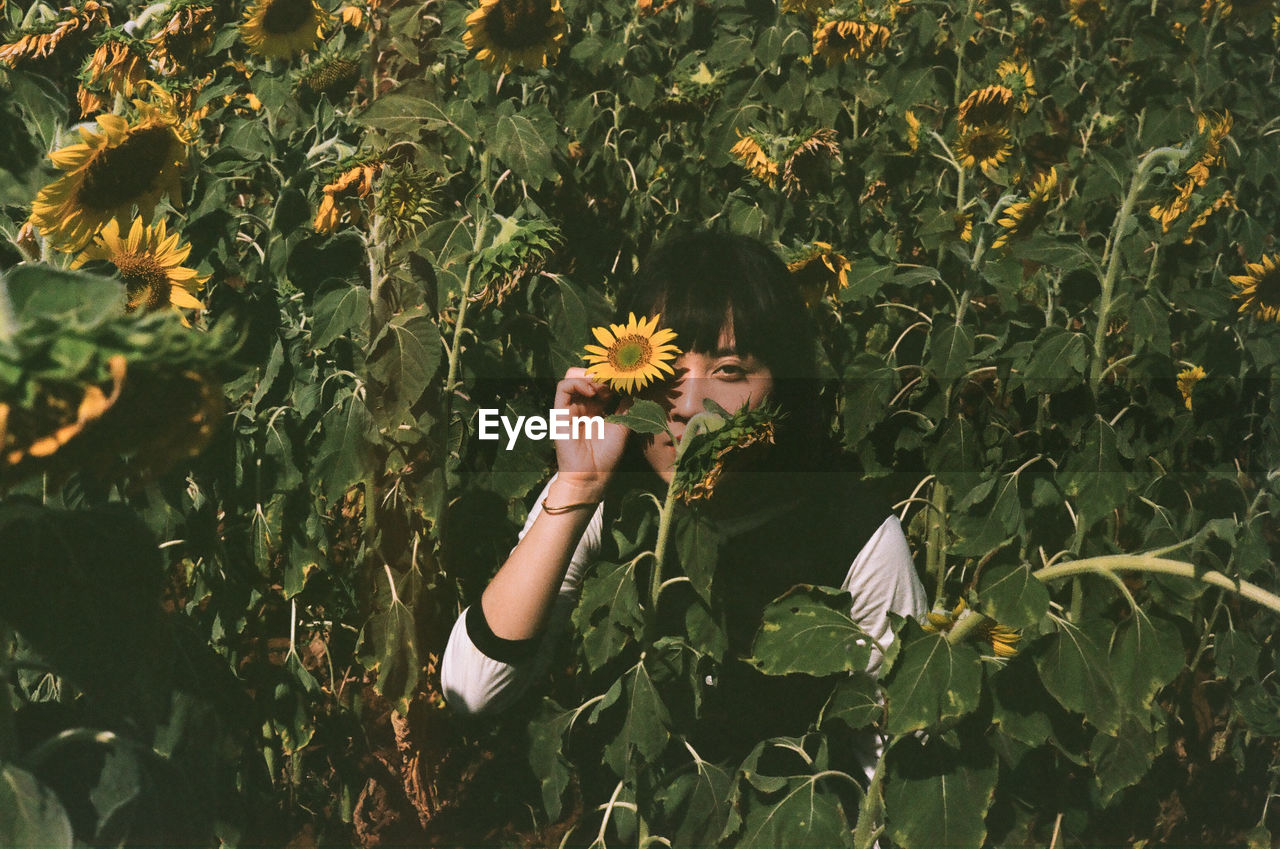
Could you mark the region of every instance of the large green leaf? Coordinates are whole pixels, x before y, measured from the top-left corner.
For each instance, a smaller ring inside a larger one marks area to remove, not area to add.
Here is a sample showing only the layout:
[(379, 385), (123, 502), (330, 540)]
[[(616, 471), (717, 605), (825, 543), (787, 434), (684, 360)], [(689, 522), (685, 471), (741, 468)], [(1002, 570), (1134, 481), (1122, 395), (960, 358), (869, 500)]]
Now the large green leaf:
[(917, 737), (905, 737), (892, 747), (887, 758), (888, 778), (885, 785), (886, 834), (905, 849), (937, 849), (941, 847), (982, 847), (987, 834), (985, 816), (992, 802), (998, 773), (994, 753), (979, 740), (967, 740), (958, 748), (936, 737), (923, 744)]
[(1100, 417), (1096, 417), (1086, 429), (1080, 443), (1062, 465), (1058, 481), (1067, 495), (1079, 499), (1080, 509), (1090, 520), (1096, 520), (1125, 502), (1131, 492), (1131, 478), (1122, 460), (1123, 446), (1112, 426)]
[(364, 287), (341, 280), (333, 280), (323, 286), (316, 296), (314, 306), (311, 344), (314, 349), (323, 349), (343, 334), (357, 330), (355, 337), (359, 338), (367, 332), (370, 306), (369, 293)]
[(1047, 587), (1032, 575), (1027, 564), (1014, 565), (997, 565), (984, 570), (979, 580), (978, 593), (981, 603), (981, 611), (1003, 624), (1016, 628), (1037, 628), (1049, 608), (1050, 599)]
[(783, 789), (767, 797), (765, 801), (751, 800), (742, 816), (742, 830), (732, 845), (746, 849), (776, 849), (780, 847), (820, 847), (824, 849), (839, 847), (852, 847), (852, 829), (838, 796), (829, 789), (836, 779), (811, 776), (793, 776), (785, 780)]
[(676, 552), (685, 575), (689, 577), (694, 589), (707, 604), (712, 604), (712, 585), (718, 557), (720, 538), (713, 523), (703, 515), (682, 511), (676, 518), (677, 524), (674, 534)]
[(1128, 718), (1115, 735), (1099, 734), (1094, 738), (1089, 757), (1095, 767), (1095, 776), (1104, 804), (1108, 804), (1122, 790), (1135, 784), (1142, 779), (1163, 747), (1158, 743), (1156, 734), (1137, 718)]
[(611, 689), (612, 697), (607, 693), (603, 704), (608, 705), (616, 701), (615, 712), (622, 711), (622, 718), (615, 736), (606, 746), (604, 752), (605, 760), (616, 774), (623, 775), (634, 752), (642, 763), (654, 763), (662, 753), (671, 737), (670, 728), (670, 716), (643, 661), (642, 660), (616, 681)]
[(808, 585), (798, 585), (766, 607), (761, 627), (756, 636), (748, 662), (766, 674), (779, 675), (802, 673), (816, 676), (865, 670), (871, 655), (870, 640), (848, 614), (851, 604), (849, 592)]
[(1137, 714), (1145, 714), (1156, 693), (1175, 678), (1185, 667), (1187, 660), (1180, 631), (1174, 623), (1141, 612), (1126, 619), (1116, 627), (1109, 654), (1116, 692), (1125, 710)]
[(1044, 687), (1067, 709), (1080, 713), (1102, 731), (1110, 733), (1117, 731), (1120, 715), (1116, 699), (1115, 687), (1105, 655), (1083, 629), (1063, 620), (1057, 620), (1057, 632), (1045, 638), (1044, 645), (1037, 651), (1036, 662)]
[(418, 653), (414, 612), (409, 606), (418, 595), (421, 578), (417, 570), (411, 570), (398, 581), (397, 594), (390, 600), (385, 609), (371, 617), (364, 629), (361, 649), (367, 668), (378, 673), (377, 688), (390, 702), (397, 703), (402, 711), (407, 712), (409, 699), (419, 690), (423, 663)]
[(669, 831), (672, 849), (700, 849), (714, 844), (724, 827), (729, 815), (729, 796), (731, 781), (730, 774), (718, 765), (699, 759), (687, 770), (679, 774), (655, 794), (655, 801), (659, 807), (663, 821), (670, 824)]
[(879, 687), (875, 679), (865, 673), (857, 673), (845, 679), (840, 680), (822, 710), (820, 723), (824, 730), (828, 722), (839, 722), (853, 731), (876, 723), (884, 716), (885, 710)]
[(945, 383), (954, 380), (964, 373), (967, 362), (974, 352), (974, 341), (972, 333), (966, 326), (947, 323), (931, 336), (929, 355), (924, 366)]
[(941, 721), (965, 715), (978, 707), (982, 678), (980, 655), (968, 644), (950, 645), (942, 634), (919, 633), (914, 639), (906, 638), (887, 681), (886, 694), (888, 711), (886, 730), (892, 734), (902, 734), (937, 726)]
[(644, 399), (638, 399), (633, 402), (625, 412), (612, 415), (607, 417), (607, 421), (623, 425), (636, 433), (653, 434), (662, 434), (668, 432), (668, 424), (666, 411), (656, 402)]
[(551, 821), (558, 820), (561, 812), (563, 795), (570, 781), (570, 764), (563, 754), (566, 748), (565, 736), (579, 712), (562, 708), (550, 698), (544, 699), (537, 714), (529, 723), (529, 764), (540, 785), (544, 808)]
[(503, 115), (497, 119), (491, 140), (494, 152), (516, 175), (536, 185), (547, 179), (555, 177), (556, 173), (550, 153), (555, 143), (556, 124), (544, 106), (536, 105), (519, 114)]
[(1027, 363), (1017, 384), (1026, 386), (1034, 393), (1058, 392), (1068, 388), (1079, 380), (1087, 366), (1088, 352), (1086, 340), (1082, 334), (1070, 332), (1057, 327), (1050, 327), (1042, 331), (1035, 344), (1031, 358)]
[(572, 615), (573, 621), (582, 638), (583, 654), (590, 669), (597, 669), (618, 655), (628, 643), (634, 640), (642, 624), (639, 614), (639, 597), (634, 566), (604, 563), (599, 565), (585, 580), (579, 602)]
[(442, 344), (439, 331), (434, 321), (427, 315), (426, 308), (421, 306), (392, 317), (374, 340), (368, 362), (369, 375), (382, 384), (389, 409), (395, 411), (406, 411), (421, 398), (437, 369), (442, 357)]
[(73, 845), (73, 834), (69, 819), (57, 796), (29, 773), (11, 764), (2, 764), (0, 768), (0, 845), (11, 847), (39, 847), (45, 849), (70, 849)]

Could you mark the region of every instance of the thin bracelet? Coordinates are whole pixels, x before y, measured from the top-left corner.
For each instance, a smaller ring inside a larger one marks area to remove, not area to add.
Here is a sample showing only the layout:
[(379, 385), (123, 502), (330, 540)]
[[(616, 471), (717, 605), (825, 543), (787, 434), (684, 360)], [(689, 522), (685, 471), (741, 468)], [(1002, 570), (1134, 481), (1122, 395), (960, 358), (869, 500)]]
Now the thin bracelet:
[(547, 504), (546, 497), (542, 502), (543, 512), (550, 515), (560, 515), (577, 509), (588, 508), (594, 509), (599, 502), (592, 501), (576, 503), (553, 507)]

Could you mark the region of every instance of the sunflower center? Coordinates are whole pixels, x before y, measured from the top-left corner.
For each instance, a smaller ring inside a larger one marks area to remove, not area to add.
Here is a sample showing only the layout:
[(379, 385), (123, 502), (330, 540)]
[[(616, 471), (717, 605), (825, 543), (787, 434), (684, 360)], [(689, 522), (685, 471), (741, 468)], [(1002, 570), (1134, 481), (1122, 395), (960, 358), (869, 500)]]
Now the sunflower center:
[(273, 35), (285, 35), (295, 33), (308, 23), (313, 14), (313, 0), (272, 0), (265, 10), (262, 19), (262, 29), (267, 33)]
[(120, 145), (99, 151), (87, 167), (85, 177), (77, 193), (78, 204), (93, 210), (109, 210), (134, 201), (152, 189), (156, 178), (164, 167), (173, 137), (172, 130), (162, 126), (151, 126), (132, 131)]
[(1267, 307), (1280, 308), (1280, 265), (1264, 273), (1259, 279), (1255, 288), (1255, 296), (1260, 303)]
[(552, 16), (551, 5), (545, 0), (500, 0), (486, 18), (486, 31), (493, 43), (503, 48), (516, 49), (544, 45), (553, 35), (551, 26)]
[(649, 364), (652, 354), (652, 346), (647, 338), (637, 335), (622, 337), (609, 351), (608, 356), (610, 364), (617, 370), (623, 372), (630, 372), (644, 367)]
[(984, 162), (994, 157), (1001, 150), (1001, 141), (999, 137), (989, 133), (979, 133), (972, 137), (969, 144), (969, 150), (972, 156), (979, 162)]
[(128, 302), (127, 309), (131, 312), (136, 310), (151, 311), (166, 305), (170, 302), (170, 291), (171, 287), (167, 273), (156, 257), (149, 253), (123, 253), (112, 256), (111, 261), (116, 267), (126, 286)]

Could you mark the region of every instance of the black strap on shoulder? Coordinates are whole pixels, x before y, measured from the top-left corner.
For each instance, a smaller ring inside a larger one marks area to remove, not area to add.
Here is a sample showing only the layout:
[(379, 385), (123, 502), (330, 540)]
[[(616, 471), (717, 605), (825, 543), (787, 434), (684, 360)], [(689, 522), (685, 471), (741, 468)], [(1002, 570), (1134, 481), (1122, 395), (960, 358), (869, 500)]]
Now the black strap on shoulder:
[(492, 659), (503, 663), (516, 664), (530, 659), (535, 652), (540, 641), (537, 637), (520, 640), (514, 640), (498, 637), (492, 630), (484, 614), (481, 604), (477, 601), (469, 607), (466, 616), (466, 630), (471, 642), (484, 654)]

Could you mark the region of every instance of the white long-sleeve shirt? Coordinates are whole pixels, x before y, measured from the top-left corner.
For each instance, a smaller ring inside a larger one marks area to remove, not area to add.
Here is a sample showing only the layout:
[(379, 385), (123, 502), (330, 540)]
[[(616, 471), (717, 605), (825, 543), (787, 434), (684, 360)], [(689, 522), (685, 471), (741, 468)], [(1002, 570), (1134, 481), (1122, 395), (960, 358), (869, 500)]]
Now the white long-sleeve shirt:
[[(516, 699), (545, 672), (568, 626), (586, 570), (600, 551), (603, 528), (603, 507), (597, 507), (572, 556), (537, 648), (530, 657), (512, 663), (493, 658), (476, 646), (494, 639), (478, 608), (465, 610), (454, 625), (442, 659), (441, 686), (449, 706), (458, 713), (473, 714), (501, 711)], [(915, 570), (907, 542), (898, 518), (890, 513), (855, 556), (840, 587), (852, 592), (851, 618), (881, 646), (887, 646), (893, 638), (888, 612), (919, 617), (927, 608), (926, 596)], [(551, 486), (545, 486), (518, 537), (523, 538), (542, 511), (542, 501)], [(883, 660), (879, 650), (873, 646), (868, 671), (875, 673)]]

